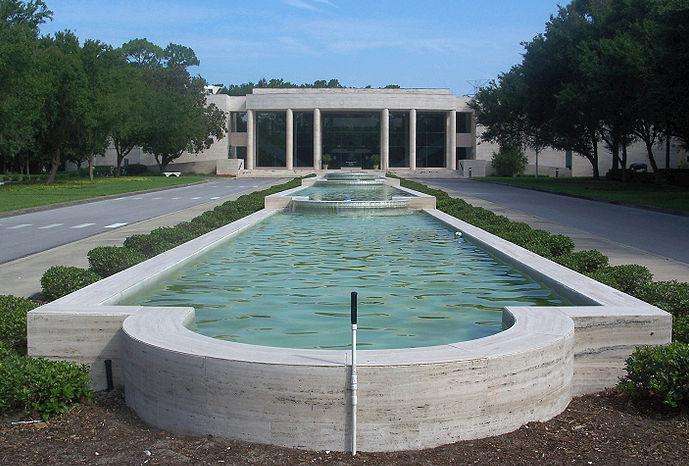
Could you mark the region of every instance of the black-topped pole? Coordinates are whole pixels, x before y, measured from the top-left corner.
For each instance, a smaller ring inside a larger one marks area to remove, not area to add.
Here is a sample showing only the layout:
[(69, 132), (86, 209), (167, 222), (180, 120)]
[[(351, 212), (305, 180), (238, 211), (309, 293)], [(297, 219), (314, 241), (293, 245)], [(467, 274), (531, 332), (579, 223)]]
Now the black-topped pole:
[(352, 420), (351, 427), (351, 449), (352, 455), (356, 455), (357, 412), (357, 389), (356, 354), (357, 314), (357, 300), (358, 294), (354, 290), (351, 294), (351, 303), (350, 307), (351, 317), (352, 344), (351, 349), (351, 380), (350, 378)]
[(356, 291), (352, 291), (354, 292), (351, 292), (351, 324), (355, 325), (356, 323), (357, 325), (357, 310), (358, 304), (357, 302), (358, 294)]

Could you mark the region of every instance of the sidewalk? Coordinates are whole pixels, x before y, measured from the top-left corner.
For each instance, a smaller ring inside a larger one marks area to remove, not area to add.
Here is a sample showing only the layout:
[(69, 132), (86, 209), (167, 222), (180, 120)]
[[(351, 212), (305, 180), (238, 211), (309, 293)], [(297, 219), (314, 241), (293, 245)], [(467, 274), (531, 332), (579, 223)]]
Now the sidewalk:
[(512, 220), (526, 223), (535, 228), (542, 229), (555, 234), (562, 234), (572, 238), (578, 250), (597, 249), (609, 257), (611, 265), (632, 264), (645, 265), (654, 274), (654, 280), (672, 280), (687, 281), (689, 277), (689, 264), (651, 253), (601, 237), (593, 235), (584, 231), (547, 220), (482, 199), (466, 195), (443, 186), (433, 185), (432, 180), (425, 180), (426, 185), (446, 191), (450, 196), (461, 198), (472, 205), (485, 208), (497, 214), (503, 215)]
[(57, 265), (88, 267), (87, 252), (98, 246), (106, 246), (121, 245), (126, 238), (135, 234), (145, 234), (158, 227), (171, 226), (181, 222), (189, 220), (229, 200), (235, 199), (246, 192), (238, 194), (136, 223), (117, 229), (89, 237), (35, 254), (2, 264), (0, 268), (0, 295), (10, 294), (16, 296), (29, 297), (41, 291), (40, 278), (48, 268)]

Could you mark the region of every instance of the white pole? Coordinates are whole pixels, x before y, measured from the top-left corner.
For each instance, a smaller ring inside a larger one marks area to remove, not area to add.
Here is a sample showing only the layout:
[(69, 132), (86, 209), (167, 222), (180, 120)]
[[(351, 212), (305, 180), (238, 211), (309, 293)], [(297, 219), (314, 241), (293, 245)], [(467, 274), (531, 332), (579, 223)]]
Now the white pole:
[(356, 367), (356, 345), (357, 323), (357, 292), (351, 292), (351, 327), (352, 335), (351, 358), (351, 383), (350, 387), (351, 391), (351, 421), (351, 446), (352, 456), (356, 455), (357, 447), (356, 441), (357, 427), (357, 391), (358, 385)]

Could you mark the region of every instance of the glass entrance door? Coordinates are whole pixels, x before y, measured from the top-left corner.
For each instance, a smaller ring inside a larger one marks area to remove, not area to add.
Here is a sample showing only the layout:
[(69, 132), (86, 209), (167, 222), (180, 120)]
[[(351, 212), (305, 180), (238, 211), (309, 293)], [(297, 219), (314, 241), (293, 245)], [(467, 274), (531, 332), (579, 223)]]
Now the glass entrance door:
[(329, 156), (328, 168), (357, 167), (371, 169), (376, 165), (380, 165), (380, 112), (324, 112), (322, 118), (322, 152), (324, 161)]

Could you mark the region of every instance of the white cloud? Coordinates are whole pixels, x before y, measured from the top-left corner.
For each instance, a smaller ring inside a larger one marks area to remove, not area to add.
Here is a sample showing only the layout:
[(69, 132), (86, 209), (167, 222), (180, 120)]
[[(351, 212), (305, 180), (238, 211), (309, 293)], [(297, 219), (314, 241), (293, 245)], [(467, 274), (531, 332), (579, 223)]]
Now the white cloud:
[(317, 11), (319, 10), (315, 5), (307, 1), (301, 0), (283, 0), (284, 3), (290, 6), (304, 10)]
[(321, 11), (321, 7), (320, 9), (319, 6), (325, 6), (333, 8), (337, 8), (337, 5), (333, 1), (329, 0), (283, 0), (284, 5), (285, 4), (299, 9), (313, 11)]

